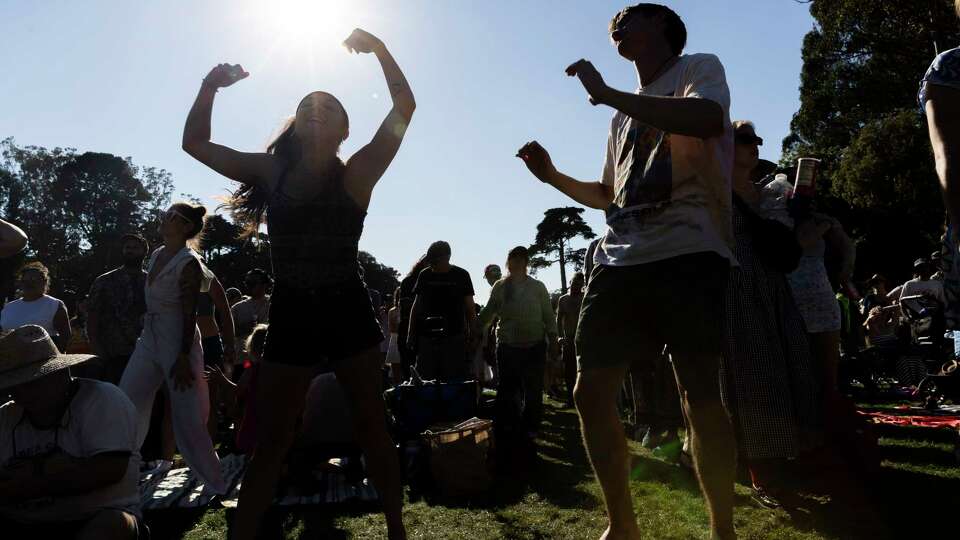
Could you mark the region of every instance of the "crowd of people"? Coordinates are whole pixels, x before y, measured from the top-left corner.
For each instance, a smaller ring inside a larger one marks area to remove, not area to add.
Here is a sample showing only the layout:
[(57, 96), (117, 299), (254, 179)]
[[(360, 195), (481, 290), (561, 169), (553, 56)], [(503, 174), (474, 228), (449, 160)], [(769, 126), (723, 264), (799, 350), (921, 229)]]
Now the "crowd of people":
[[(18, 295), (0, 311), (0, 391), (12, 398), (0, 408), (0, 521), (6, 534), (50, 534), (70, 538), (138, 538), (144, 531), (137, 489), (138, 473), (170, 469), (175, 448), (211, 495), (227, 492), (217, 449), (234, 448), (250, 456), (231, 533), (235, 539), (256, 538), (289, 456), (309, 454), (332, 444), (355, 448), (379, 494), (390, 538), (405, 538), (400, 465), (383, 398), (383, 383), (480, 381), (497, 388), (493, 417), (496, 436), (511, 451), (535, 448), (542, 421), (545, 390), (577, 409), (587, 452), (602, 490), (609, 523), (603, 539), (640, 538), (628, 481), (630, 462), (618, 401), (627, 374), (635, 374), (645, 398), (671, 394), (677, 420), (650, 422), (644, 441), (675, 439), (681, 422), (686, 432), (684, 451), (705, 495), (713, 538), (735, 538), (733, 513), (736, 460), (747, 465), (756, 500), (774, 507), (787, 486), (782, 473), (791, 461), (828, 444), (846, 426), (836, 425), (846, 402), (839, 377), (842, 352), (861, 325), (871, 346), (889, 347), (902, 329), (905, 299), (921, 296), (939, 304), (945, 312), (945, 330), (955, 329), (960, 299), (956, 230), (948, 226), (943, 252), (915, 263), (915, 278), (891, 290), (882, 275), (854, 285), (855, 246), (836, 219), (817, 210), (812, 193), (799, 190), (802, 166), (787, 172), (799, 179), (795, 185), (758, 157), (763, 140), (752, 122), (730, 120), (731, 98), (721, 61), (712, 54), (683, 54), (688, 33), (682, 19), (666, 6), (644, 3), (624, 8), (610, 21), (609, 34), (619, 54), (634, 66), (640, 87), (633, 93), (610, 88), (590, 61), (581, 58), (566, 69), (583, 84), (591, 104), (614, 108), (601, 178), (583, 181), (561, 173), (540, 143), (529, 141), (516, 154), (534, 176), (582, 205), (606, 212), (607, 230), (589, 248), (583, 269), (555, 304), (545, 284), (528, 274), (530, 254), (522, 245), (506, 252), (506, 276), (495, 263), (483, 269), (490, 300), (478, 307), (470, 272), (451, 263), (453, 251), (443, 240), (432, 243), (393, 292), (368, 290), (358, 260), (358, 244), (374, 189), (398, 151), (417, 104), (404, 75), (382, 41), (359, 28), (344, 43), (351, 52), (373, 54), (381, 64), (393, 105), (372, 139), (345, 161), (338, 156), (350, 124), (342, 104), (326, 91), (309, 93), (265, 153), (243, 153), (211, 141), (211, 119), (215, 95), (250, 75), (238, 65), (219, 64), (204, 78), (183, 130), (182, 150), (239, 185), (227, 204), (250, 235), (267, 223), (272, 269), (250, 269), (240, 289), (223, 286), (192, 246), (203, 233), (206, 208), (188, 202), (170, 205), (159, 221), (162, 245), (151, 253), (146, 239), (130, 232), (119, 241), (122, 265), (96, 278), (84, 306), (85, 326), (72, 329), (65, 303), (48, 295), (50, 274), (39, 261), (24, 265), (17, 274)], [(939, 55), (922, 81), (919, 99), (927, 117), (950, 224), (960, 223), (960, 114), (960, 49)], [(0, 257), (19, 253), (28, 245), (24, 231), (0, 219)], [(77, 331), (86, 335), (90, 355), (70, 350)], [(222, 439), (221, 425), (234, 425), (231, 441)], [(144, 445), (152, 432), (161, 450)], [(498, 467), (516, 456), (500, 453)]]

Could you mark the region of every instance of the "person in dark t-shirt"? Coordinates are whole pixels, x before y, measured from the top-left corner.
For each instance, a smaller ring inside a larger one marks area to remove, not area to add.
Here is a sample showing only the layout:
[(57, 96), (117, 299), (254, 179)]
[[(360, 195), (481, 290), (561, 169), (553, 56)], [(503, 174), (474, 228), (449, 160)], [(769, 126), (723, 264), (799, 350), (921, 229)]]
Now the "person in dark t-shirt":
[(407, 380), (411, 374), (410, 368), (415, 364), (416, 356), (412, 349), (408, 348), (408, 333), (410, 317), (415, 296), (414, 289), (420, 272), (428, 265), (427, 257), (425, 253), (417, 261), (406, 276), (401, 280), (399, 291), (400, 298), (399, 302), (400, 318), (398, 330), (398, 347), (401, 358), (401, 371), (403, 380)]
[(413, 290), (414, 297), (407, 340), (409, 348), (417, 353), (416, 370), (423, 379), (449, 381), (464, 380), (469, 374), (468, 346), (472, 346), (477, 322), (473, 299), (474, 293), (471, 278), (466, 270), (450, 264), (451, 250), (447, 242), (439, 241), (431, 245), (427, 252), (428, 266), (420, 272)]

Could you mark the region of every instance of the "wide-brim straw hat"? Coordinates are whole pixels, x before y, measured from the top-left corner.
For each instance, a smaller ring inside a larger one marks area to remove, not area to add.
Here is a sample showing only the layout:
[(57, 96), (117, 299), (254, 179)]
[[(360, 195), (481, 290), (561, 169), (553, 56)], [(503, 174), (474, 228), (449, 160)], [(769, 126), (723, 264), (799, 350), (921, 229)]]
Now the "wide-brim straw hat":
[(81, 354), (61, 354), (45, 329), (36, 325), (24, 325), (0, 336), (0, 389), (8, 388), (32, 381), (93, 358), (93, 355)]

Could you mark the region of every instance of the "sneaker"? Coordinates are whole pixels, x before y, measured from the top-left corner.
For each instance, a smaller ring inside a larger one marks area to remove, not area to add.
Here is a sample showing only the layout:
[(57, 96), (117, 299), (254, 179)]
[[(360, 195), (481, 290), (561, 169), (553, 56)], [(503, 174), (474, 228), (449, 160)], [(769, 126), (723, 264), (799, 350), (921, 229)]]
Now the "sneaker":
[(776, 509), (782, 507), (781, 503), (772, 495), (761, 487), (753, 486), (751, 496), (751, 500), (762, 507), (770, 509)]

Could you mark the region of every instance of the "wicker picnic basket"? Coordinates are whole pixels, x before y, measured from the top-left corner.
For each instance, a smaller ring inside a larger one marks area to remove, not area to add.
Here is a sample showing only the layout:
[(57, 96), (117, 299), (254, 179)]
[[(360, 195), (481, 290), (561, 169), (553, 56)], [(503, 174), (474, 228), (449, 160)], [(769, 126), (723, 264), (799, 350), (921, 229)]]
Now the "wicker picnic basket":
[(493, 441), (492, 421), (476, 418), (471, 419), (439, 431), (427, 430), (422, 435), (430, 451), (430, 469), (435, 485), (442, 496), (458, 497), (482, 494), (488, 490), (492, 483), (492, 479), (488, 466), (488, 460)]

